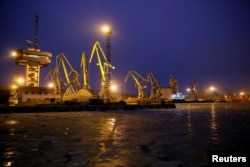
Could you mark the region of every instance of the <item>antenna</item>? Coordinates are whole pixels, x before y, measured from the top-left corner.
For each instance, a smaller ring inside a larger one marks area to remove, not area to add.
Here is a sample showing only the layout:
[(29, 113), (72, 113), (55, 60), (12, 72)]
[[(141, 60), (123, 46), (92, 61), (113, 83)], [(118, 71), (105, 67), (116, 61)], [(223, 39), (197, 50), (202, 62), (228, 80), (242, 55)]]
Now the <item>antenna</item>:
[(34, 48), (35, 50), (39, 50), (38, 39), (38, 29), (39, 17), (38, 12), (35, 12), (35, 24), (34, 39)]

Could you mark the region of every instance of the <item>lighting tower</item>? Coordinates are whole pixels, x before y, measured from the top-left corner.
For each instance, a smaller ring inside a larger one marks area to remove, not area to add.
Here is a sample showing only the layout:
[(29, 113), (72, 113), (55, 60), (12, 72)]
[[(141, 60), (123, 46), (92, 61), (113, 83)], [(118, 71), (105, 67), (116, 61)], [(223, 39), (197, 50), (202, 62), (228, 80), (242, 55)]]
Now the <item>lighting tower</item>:
[[(106, 35), (106, 51), (107, 63), (110, 64), (111, 64), (111, 40), (112, 30), (109, 25), (104, 25), (102, 28), (103, 31)], [(109, 68), (111, 67), (107, 66), (105, 69), (106, 83), (105, 82), (106, 90), (106, 94), (105, 92), (107, 99), (107, 101), (110, 101), (111, 96), (110, 95), (110, 72)]]
[(26, 40), (27, 44), (27, 48), (25, 49), (17, 49), (14, 53), (15, 59), (15, 63), (20, 66), (24, 66), (25, 68), (25, 86), (30, 87), (39, 87), (40, 69), (41, 67), (45, 67), (51, 63), (52, 54), (48, 52), (41, 51), (39, 46), (38, 43), (38, 25), (39, 17), (37, 13), (35, 13), (35, 27), (34, 40), (34, 44), (32, 48), (32, 42), (28, 40)]

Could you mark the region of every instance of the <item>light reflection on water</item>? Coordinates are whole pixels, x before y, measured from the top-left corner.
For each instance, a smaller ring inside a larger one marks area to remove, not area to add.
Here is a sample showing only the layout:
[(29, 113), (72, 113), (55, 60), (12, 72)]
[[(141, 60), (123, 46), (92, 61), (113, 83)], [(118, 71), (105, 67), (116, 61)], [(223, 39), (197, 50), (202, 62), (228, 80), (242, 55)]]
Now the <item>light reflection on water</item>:
[[(0, 143), (6, 147), (0, 155), (4, 158), (3, 166), (16, 166), (16, 163), (25, 164), (33, 159), (37, 159), (42, 166), (55, 161), (55, 166), (60, 166), (57, 162), (67, 166), (71, 163), (85, 164), (90, 158), (94, 165), (100, 163), (110, 164), (115, 163), (122, 166), (130, 166), (125, 164), (135, 165), (131, 161), (136, 161), (145, 158), (145, 154), (141, 152), (139, 145), (146, 145), (155, 157), (150, 157), (151, 155), (146, 155), (154, 160), (158, 157), (165, 156), (170, 159), (175, 156), (179, 158), (190, 156), (191, 158), (198, 159), (197, 157), (201, 153), (206, 154), (206, 150), (210, 148), (226, 148), (233, 144), (235, 149), (238, 147), (243, 148), (244, 142), (250, 139), (250, 105), (243, 104), (239, 105), (228, 103), (223, 104), (211, 103), (206, 104), (177, 104), (177, 109), (157, 110), (147, 110), (131, 112), (123, 110), (124, 114), (112, 112), (102, 113), (101, 114), (84, 112), (80, 113), (63, 113), (63, 117), (58, 113), (54, 113), (55, 117), (51, 117), (48, 113), (38, 114), (39, 117), (31, 115), (21, 115), (24, 119), (19, 119), (19, 115), (14, 118), (15, 114), (5, 118), (2, 116), (0, 124), (5, 126), (7, 130), (0, 128), (4, 135), (0, 134), (6, 139), (0, 142)], [(70, 153), (66, 155), (72, 156), (74, 161), (65, 162), (64, 156), (68, 152)], [(88, 158), (82, 160), (83, 156)], [(33, 160), (33, 164), (37, 163)]]
[(192, 133), (192, 123), (190, 111), (188, 108), (187, 122), (188, 132), (191, 133)]
[(213, 102), (211, 105), (211, 117), (210, 124), (211, 136), (211, 140), (215, 143), (213, 144), (218, 144), (219, 140), (219, 135), (217, 129), (218, 128), (217, 125), (218, 127), (217, 123), (216, 112), (215, 105)]
[(14, 162), (8, 161), (10, 162), (4, 162), (3, 166), (6, 167), (11, 167), (13, 163)]
[(211, 115), (210, 128), (212, 132), (212, 133), (216, 132), (217, 128), (216, 117), (216, 113), (214, 104), (211, 104)]
[(6, 121), (6, 124), (10, 125), (14, 125), (19, 123), (19, 121), (13, 120), (10, 120)]
[(116, 119), (115, 118), (111, 118), (107, 120), (107, 125), (106, 125), (108, 129), (112, 132), (116, 129), (114, 129), (115, 127)]
[(105, 139), (106, 138), (114, 135), (115, 131), (116, 119), (114, 118), (109, 118), (105, 120), (101, 126), (102, 126), (101, 129), (101, 136), (102, 134), (101, 138)]

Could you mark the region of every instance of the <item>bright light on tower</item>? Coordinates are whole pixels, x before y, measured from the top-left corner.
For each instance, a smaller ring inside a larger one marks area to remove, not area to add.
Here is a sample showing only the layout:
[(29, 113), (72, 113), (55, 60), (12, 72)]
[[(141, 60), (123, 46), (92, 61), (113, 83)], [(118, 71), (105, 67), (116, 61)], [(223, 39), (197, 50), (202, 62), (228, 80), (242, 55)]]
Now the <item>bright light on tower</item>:
[(117, 85), (114, 84), (113, 83), (110, 87), (111, 90), (115, 92), (116, 90), (117, 92)]
[(102, 32), (106, 33), (110, 33), (111, 31), (111, 30), (110, 26), (106, 25), (105, 25), (103, 26), (102, 27)]

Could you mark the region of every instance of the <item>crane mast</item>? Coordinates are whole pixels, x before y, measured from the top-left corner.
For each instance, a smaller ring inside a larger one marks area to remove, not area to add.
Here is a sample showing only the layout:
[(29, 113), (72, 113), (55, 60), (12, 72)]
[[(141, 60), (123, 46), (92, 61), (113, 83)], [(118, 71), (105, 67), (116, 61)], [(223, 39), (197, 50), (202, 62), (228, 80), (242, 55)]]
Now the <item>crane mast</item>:
[(146, 83), (149, 81), (141, 76), (141, 75), (134, 71), (129, 71), (127, 74), (127, 75), (124, 81), (127, 82), (128, 78), (132, 77), (135, 82), (135, 86), (136, 86), (138, 91), (138, 95), (137, 99), (140, 100), (144, 100), (144, 99), (146, 96), (145, 91), (146, 87)]

